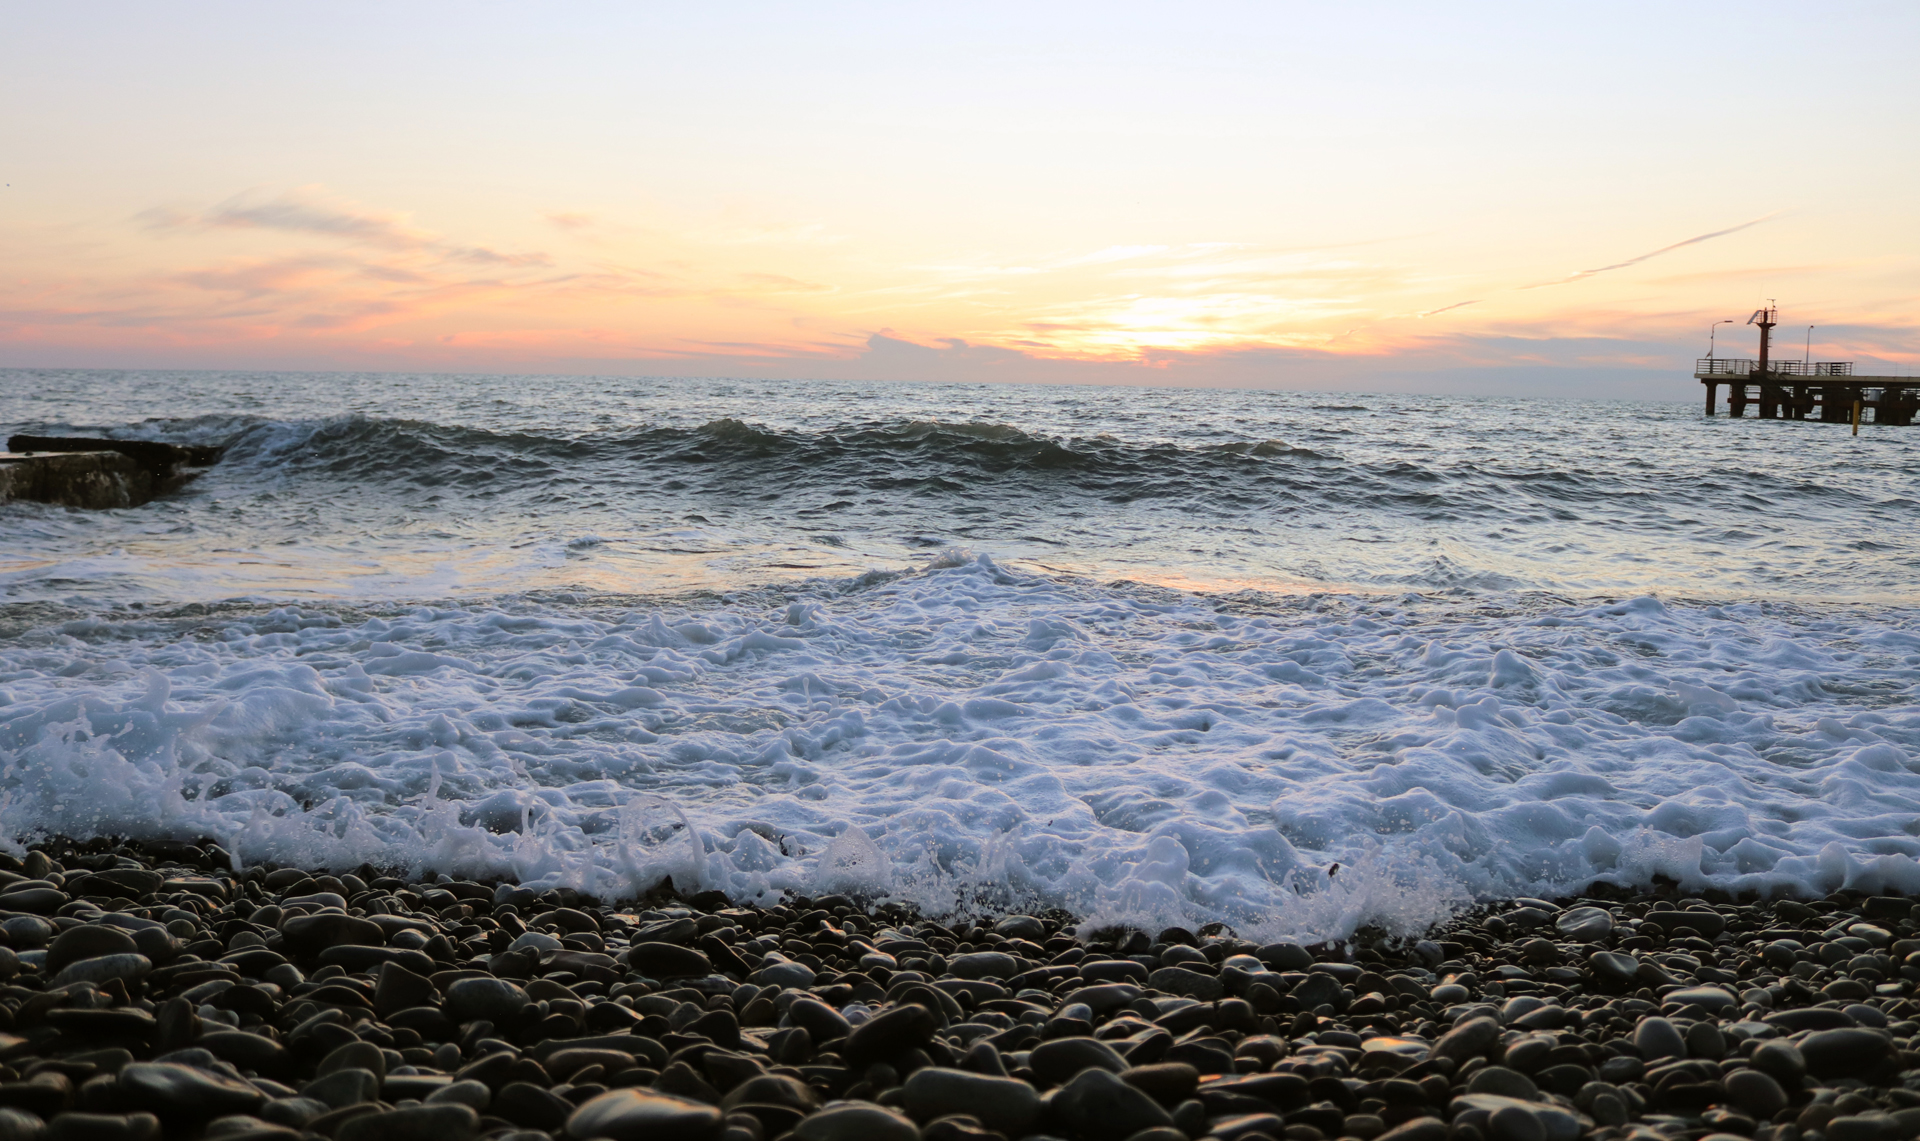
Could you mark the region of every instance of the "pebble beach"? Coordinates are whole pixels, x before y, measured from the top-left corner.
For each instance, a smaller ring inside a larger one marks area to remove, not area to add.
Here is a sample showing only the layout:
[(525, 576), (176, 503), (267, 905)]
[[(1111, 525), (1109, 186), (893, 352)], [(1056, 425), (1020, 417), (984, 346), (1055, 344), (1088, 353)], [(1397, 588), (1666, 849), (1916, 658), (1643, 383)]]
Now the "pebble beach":
[(1669, 885), (1559, 900), (1519, 899), (1476, 909), (1413, 939), (1362, 930), (1340, 942), (1254, 944), (1227, 928), (1092, 929), (1061, 913), (930, 920), (905, 907), (831, 896), (740, 908), (716, 892), (605, 902), (513, 884), (250, 866), (240, 873), (215, 843), (47, 843), (0, 861), (0, 1139), (49, 1141), (490, 1139), (494, 1141), (991, 1141), (1617, 1141), (1902, 1141), (1920, 1134), (1920, 1070), (1913, 984), (1920, 976), (1919, 911), (1905, 898), (1846, 893), (1811, 901), (1684, 897)]

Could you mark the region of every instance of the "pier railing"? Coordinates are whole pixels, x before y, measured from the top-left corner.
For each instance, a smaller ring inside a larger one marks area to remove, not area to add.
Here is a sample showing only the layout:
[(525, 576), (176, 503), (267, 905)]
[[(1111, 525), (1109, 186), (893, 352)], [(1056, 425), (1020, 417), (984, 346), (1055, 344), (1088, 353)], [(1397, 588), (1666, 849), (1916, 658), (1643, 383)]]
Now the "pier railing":
[[(1789, 376), (1849, 376), (1853, 374), (1853, 362), (1809, 362), (1785, 360), (1768, 362), (1771, 374)], [(1696, 377), (1746, 377), (1757, 373), (1758, 362), (1752, 359), (1736, 358), (1701, 358), (1696, 361)]]

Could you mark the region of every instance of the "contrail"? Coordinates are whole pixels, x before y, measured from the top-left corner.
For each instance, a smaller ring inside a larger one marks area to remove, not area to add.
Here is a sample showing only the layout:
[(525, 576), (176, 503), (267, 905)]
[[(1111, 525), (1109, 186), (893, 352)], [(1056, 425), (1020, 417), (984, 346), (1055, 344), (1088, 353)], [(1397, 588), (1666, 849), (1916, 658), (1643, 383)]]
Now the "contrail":
[(1422, 319), (1452, 310), (1481, 303), (1480, 298), (1461, 302), (1415, 314), (1416, 319)]
[(1580, 271), (1565, 278), (1523, 287), (1521, 289), (1533, 289), (1568, 283), (1613, 270), (1629, 267), (1678, 249), (1741, 231), (1779, 216), (1781, 211), (1775, 212), (1736, 226), (1695, 236), (1618, 263)]

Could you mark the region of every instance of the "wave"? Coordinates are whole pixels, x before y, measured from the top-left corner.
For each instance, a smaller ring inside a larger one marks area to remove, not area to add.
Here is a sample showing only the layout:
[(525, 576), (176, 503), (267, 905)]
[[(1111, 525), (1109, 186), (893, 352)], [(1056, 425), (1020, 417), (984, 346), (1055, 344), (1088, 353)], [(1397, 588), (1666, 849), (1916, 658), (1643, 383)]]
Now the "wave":
[[(1177, 505), (1205, 516), (1259, 525), (1259, 515), (1277, 510), (1394, 510), (1421, 524), (1491, 519), (1519, 523), (1596, 519), (1603, 504), (1691, 507), (1735, 492), (1654, 472), (1631, 474), (1486, 453), (1448, 458), (1387, 451), (1353, 457), (1272, 438), (1180, 443), (1121, 440), (1110, 435), (1055, 436), (992, 420), (877, 419), (803, 431), (724, 416), (695, 425), (653, 425), (582, 434), (500, 430), (354, 413), (300, 421), (234, 415), (151, 421), (107, 433), (227, 447), (226, 458), (210, 482), (300, 483), (346, 483), (359, 494), (423, 492), (484, 500), (515, 493), (548, 503), (589, 490), (605, 504), (682, 488), (769, 503), (795, 492), (824, 493), (838, 510), (856, 495), (1072, 500), (1104, 507), (1134, 503)], [(1842, 492), (1812, 480), (1774, 484), (1774, 510), (1818, 508)], [(1662, 531), (1669, 525), (1657, 509), (1638, 525)]]

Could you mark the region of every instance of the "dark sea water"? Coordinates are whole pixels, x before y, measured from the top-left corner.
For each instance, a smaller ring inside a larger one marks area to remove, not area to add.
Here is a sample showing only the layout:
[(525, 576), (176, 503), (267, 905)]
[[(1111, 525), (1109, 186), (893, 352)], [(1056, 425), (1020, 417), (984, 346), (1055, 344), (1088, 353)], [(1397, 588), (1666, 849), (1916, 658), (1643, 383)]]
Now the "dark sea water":
[(615, 895), (666, 876), (755, 900), (826, 888), (913, 899), (933, 909), (1041, 901), (1110, 920), (1236, 923), (1244, 932), (1329, 935), (1369, 921), (1411, 931), (1470, 899), (1652, 880), (1770, 891), (1920, 890), (1920, 488), (1908, 430), (1700, 417), (1697, 386), (1676, 374), (1674, 404), (1200, 390), (536, 377), (18, 371), (0, 371), (0, 429), (226, 444), (225, 460), (167, 498), (124, 512), (0, 504), (0, 833), (213, 835), (245, 858), (499, 874)]
[(1664, 404), (1167, 389), (526, 377), (0, 371), (0, 424), (12, 431), (90, 433), (229, 445), (228, 459), (180, 494), (141, 510), (90, 516), (23, 505), (6, 508), (0, 588), (11, 599), (201, 601), (235, 597), (405, 599), (567, 588), (671, 593), (908, 567), (949, 546), (989, 552), (1002, 562), (1082, 575), (1226, 588), (1456, 591), (1539, 590), (1578, 596), (1655, 591), (1700, 598), (1909, 600), (1915, 591), (1920, 503), (1907, 435), (1774, 421), (1705, 421), (1692, 401)]

